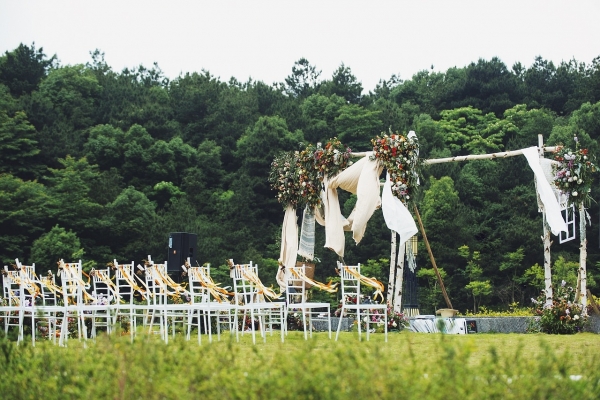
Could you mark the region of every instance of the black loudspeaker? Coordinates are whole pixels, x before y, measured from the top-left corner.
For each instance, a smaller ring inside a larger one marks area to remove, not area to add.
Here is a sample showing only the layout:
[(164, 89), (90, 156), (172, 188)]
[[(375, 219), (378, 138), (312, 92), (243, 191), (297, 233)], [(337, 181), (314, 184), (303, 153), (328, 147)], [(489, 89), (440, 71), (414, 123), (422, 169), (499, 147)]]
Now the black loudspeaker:
[(168, 273), (179, 273), (183, 272), (181, 267), (189, 257), (190, 259), (190, 266), (196, 266), (196, 255), (197, 235), (193, 233), (179, 232), (169, 233), (169, 240), (167, 262)]

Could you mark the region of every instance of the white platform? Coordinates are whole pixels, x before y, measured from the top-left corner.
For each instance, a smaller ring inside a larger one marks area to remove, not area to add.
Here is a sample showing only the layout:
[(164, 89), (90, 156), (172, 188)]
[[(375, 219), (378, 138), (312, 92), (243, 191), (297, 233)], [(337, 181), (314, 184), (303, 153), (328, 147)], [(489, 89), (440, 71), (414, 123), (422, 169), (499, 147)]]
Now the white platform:
[(437, 317), (434, 315), (420, 315), (409, 319), (409, 330), (414, 332), (427, 333), (433, 333), (462, 334), (467, 334), (466, 318), (445, 318)]

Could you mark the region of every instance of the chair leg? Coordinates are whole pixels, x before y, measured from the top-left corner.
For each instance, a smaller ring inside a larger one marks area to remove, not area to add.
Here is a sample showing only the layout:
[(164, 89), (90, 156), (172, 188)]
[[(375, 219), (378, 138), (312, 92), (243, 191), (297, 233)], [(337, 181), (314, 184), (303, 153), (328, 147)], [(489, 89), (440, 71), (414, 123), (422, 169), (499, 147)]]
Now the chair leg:
[(328, 336), (330, 340), (332, 338), (331, 331), (331, 316), (330, 309), (328, 306), (327, 310), (327, 314), (328, 330)]
[(363, 340), (362, 339), (361, 323), (360, 312), (360, 308), (357, 308), (356, 312), (356, 316), (358, 324), (358, 331), (359, 341)]
[(343, 306), (342, 306), (340, 315), (338, 323), (338, 326), (335, 339), (337, 342), (341, 328), (341, 326), (345, 309)]

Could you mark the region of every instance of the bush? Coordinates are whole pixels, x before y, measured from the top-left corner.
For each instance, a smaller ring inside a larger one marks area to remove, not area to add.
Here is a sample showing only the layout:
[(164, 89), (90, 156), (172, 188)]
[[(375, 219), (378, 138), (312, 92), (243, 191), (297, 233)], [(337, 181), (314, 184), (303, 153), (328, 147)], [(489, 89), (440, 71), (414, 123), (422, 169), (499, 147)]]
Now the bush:
[(180, 398), (215, 399), (358, 399), (363, 398), (400, 399), (533, 399), (556, 398), (585, 400), (596, 399), (600, 389), (600, 371), (597, 367), (598, 348), (589, 345), (597, 335), (586, 333), (565, 339), (542, 335), (447, 335), (403, 333), (390, 334), (388, 343), (383, 343), (383, 335), (373, 335), (369, 342), (359, 342), (356, 333), (342, 333), (339, 341), (328, 340), (326, 333), (316, 333), (313, 340), (304, 341), (302, 332), (289, 332), (284, 344), (275, 339), (253, 346), (249, 335), (241, 336), (241, 342), (225, 339), (200, 346), (179, 336), (167, 345), (154, 335), (140, 336), (131, 344), (128, 336), (102, 336), (84, 346), (76, 340), (71, 340), (65, 349), (44, 341), (37, 342), (34, 349), (27, 340), (20, 344), (0, 337), (0, 397), (8, 399), (176, 399)]
[(582, 305), (574, 303), (575, 291), (571, 286), (567, 287), (564, 279), (561, 284), (553, 293), (553, 298), (551, 306), (546, 304), (546, 297), (544, 292), (536, 299), (532, 299), (534, 306), (534, 314), (536, 317), (530, 331), (547, 333), (552, 334), (572, 334), (582, 332), (588, 316), (582, 315)]

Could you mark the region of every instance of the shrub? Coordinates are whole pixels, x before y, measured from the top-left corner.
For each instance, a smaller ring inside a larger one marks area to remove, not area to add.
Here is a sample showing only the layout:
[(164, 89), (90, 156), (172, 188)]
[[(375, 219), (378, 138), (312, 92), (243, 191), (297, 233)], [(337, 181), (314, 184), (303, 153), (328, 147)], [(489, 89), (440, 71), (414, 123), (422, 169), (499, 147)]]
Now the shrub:
[(582, 305), (574, 303), (575, 291), (571, 286), (566, 287), (566, 282), (563, 280), (560, 286), (554, 291), (552, 303), (547, 305), (544, 292), (536, 299), (532, 299), (534, 306), (534, 314), (536, 317), (530, 331), (547, 333), (552, 334), (573, 334), (578, 332), (582, 332), (588, 317), (582, 314)]

